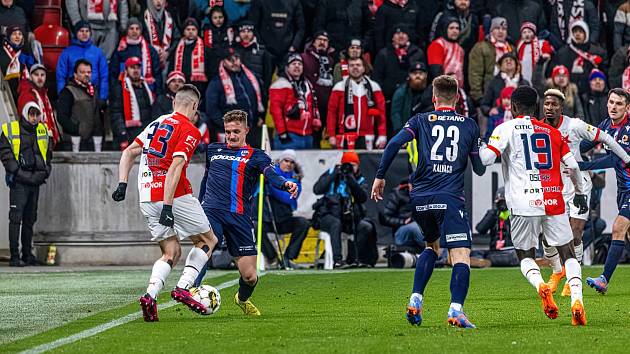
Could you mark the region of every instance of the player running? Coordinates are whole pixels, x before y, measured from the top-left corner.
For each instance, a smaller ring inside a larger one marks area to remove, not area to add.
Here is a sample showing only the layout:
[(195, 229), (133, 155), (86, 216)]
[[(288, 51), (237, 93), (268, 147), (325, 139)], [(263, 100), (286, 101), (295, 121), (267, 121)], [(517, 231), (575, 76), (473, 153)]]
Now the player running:
[(194, 245), (187, 257), (185, 267), (176, 287), (171, 293), (172, 298), (183, 303), (196, 313), (205, 313), (206, 309), (204, 305), (194, 300), (187, 289), (192, 285), (199, 272), (208, 260), (217, 240), (209, 226), (208, 221), (198, 200), (192, 196), (191, 184), (186, 177), (186, 169), (200, 139), (200, 132), (190, 121), (195, 116), (201, 96), (193, 85), (184, 85), (177, 93), (173, 101), (174, 113), (161, 116), (149, 125), (122, 154), (119, 166), (119, 185), (111, 197), (117, 202), (125, 199), (128, 176), (136, 157), (142, 155), (138, 173), (138, 183), (140, 206), (152, 236), (151, 241), (158, 241), (163, 255), (154, 263), (146, 294), (139, 299), (145, 322), (158, 321), (157, 304), (157, 295), (164, 285), (167, 277), (181, 256), (180, 240), (190, 238)]
[(382, 200), (385, 183), (384, 177), (394, 158), (403, 144), (417, 138), (419, 156), (417, 170), (409, 177), (413, 187), (410, 194), (414, 220), (418, 223), (422, 230), (428, 247), (417, 258), (412, 294), (409, 301), (407, 312), (407, 320), (413, 325), (421, 325), (422, 319), (424, 290), (430, 278), (441, 247), (447, 248), (453, 264), (451, 283), (451, 302), (447, 317), (448, 323), (454, 326), (466, 328), (475, 328), (462, 309), (469, 288), (470, 266), (471, 230), (464, 198), (464, 175), (469, 157), (476, 175), (481, 175), (486, 171), (478, 157), (479, 128), (473, 120), (456, 113), (454, 107), (457, 101), (458, 83), (453, 77), (442, 75), (433, 80), (433, 100), (436, 110), (432, 112), (419, 114), (411, 118), (400, 132), (388, 143), (380, 163), (372, 189), (371, 197), (376, 201)]
[[(225, 239), (230, 254), (235, 258), (240, 273), (239, 288), (234, 297), (234, 301), (246, 315), (260, 316), (260, 311), (253, 305), (250, 298), (258, 282), (256, 271), (257, 259), (257, 250), (251, 213), (251, 198), (261, 172), (274, 187), (282, 189), (290, 193), (292, 198), (296, 198), (298, 193), (297, 184), (286, 180), (275, 172), (271, 158), (262, 150), (250, 147), (246, 142), (246, 137), (249, 131), (246, 111), (233, 110), (226, 113), (223, 118), (225, 131), (226, 143), (214, 143), (209, 145), (207, 151), (207, 167), (201, 192), (203, 209), (216, 235)], [(200, 274), (197, 283), (201, 282), (204, 273)]]
[[(624, 242), (630, 225), (630, 170), (627, 164), (611, 153), (611, 146), (605, 145), (608, 156), (594, 161), (581, 163), (580, 167), (584, 170), (615, 168), (617, 180), (617, 202), (619, 211), (613, 225), (612, 239), (605, 263), (603, 272), (600, 276), (595, 278), (587, 277), (586, 283), (600, 293), (605, 294), (612, 276), (625, 248)], [(609, 117), (599, 124), (599, 129), (608, 133), (624, 148), (626, 152), (630, 151), (630, 123), (628, 119), (628, 111), (630, 107), (630, 95), (624, 89), (616, 88), (609, 91), (607, 107)], [(581, 152), (586, 152), (594, 147), (595, 143), (584, 143), (580, 147)]]
[[(568, 117), (562, 114), (565, 97), (563, 93), (556, 89), (549, 89), (544, 94), (543, 110), (545, 115), (542, 121), (559, 130), (579, 164), (582, 160), (579, 147), (581, 141), (585, 141), (604, 144), (609, 147), (612, 152), (625, 162), (630, 162), (630, 157), (612, 136), (601, 130), (586, 123), (580, 119)], [(591, 178), (588, 172), (581, 172), (585, 185), (584, 196), (587, 200), (578, 202), (586, 207), (582, 209), (576, 208), (573, 204), (573, 200), (582, 196), (575, 194), (575, 189), (570, 180), (568, 170), (562, 174), (563, 180), (563, 194), (573, 235), (575, 255), (578, 262), (582, 263), (583, 249), (582, 238), (584, 227), (589, 216), (588, 211), (592, 186)], [(559, 282), (565, 275), (564, 269), (561, 264), (558, 252), (554, 247), (548, 247), (543, 242), (543, 248), (547, 257), (552, 263), (553, 272), (548, 283), (551, 287), (552, 293), (556, 291)], [(566, 282), (561, 296), (570, 296), (569, 286)]]
[(566, 166), (575, 185), (577, 195), (573, 201), (578, 208), (587, 208), (584, 204), (586, 199), (583, 195), (585, 186), (574, 157), (559, 131), (548, 125), (532, 118), (538, 103), (538, 96), (536, 90), (527, 86), (520, 86), (512, 94), (511, 110), (516, 118), (502, 124), (495, 128), (486, 147), (479, 148), (479, 156), (485, 165), (492, 165), (497, 157), (501, 158), (505, 185), (506, 201), (511, 213), (512, 240), (520, 262), (522, 273), (536, 289), (542, 301), (544, 312), (549, 318), (554, 319), (558, 317), (558, 309), (549, 285), (544, 282), (538, 266), (534, 260), (539, 235), (544, 232), (548, 245), (556, 247), (565, 266), (567, 279), (571, 289), (572, 325), (586, 325), (586, 318), (582, 297), (581, 267), (575, 256), (571, 230), (562, 193), (563, 187), (561, 162)]

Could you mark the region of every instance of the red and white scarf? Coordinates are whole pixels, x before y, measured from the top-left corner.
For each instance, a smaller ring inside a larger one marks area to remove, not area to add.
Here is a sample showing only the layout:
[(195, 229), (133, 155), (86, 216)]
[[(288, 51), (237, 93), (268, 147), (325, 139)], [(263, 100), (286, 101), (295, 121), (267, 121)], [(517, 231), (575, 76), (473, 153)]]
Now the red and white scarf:
[[(226, 103), (229, 105), (236, 105), (237, 103), (236, 96), (234, 88), (233, 83), (229, 74), (221, 62), (219, 65), (219, 75), (224, 91), (226, 99)], [(241, 67), (247, 78), (252, 85), (256, 93), (257, 103), (257, 108), (259, 113), (264, 113), (264, 108), (262, 102), (261, 90), (256, 77), (246, 66), (242, 64)]]
[(138, 40), (132, 40), (127, 38), (127, 35), (121, 38), (117, 51), (118, 50), (120, 52), (125, 50), (130, 45), (140, 45), (141, 49), (142, 71), (143, 77), (147, 84), (153, 84), (155, 81), (152, 70), (152, 60), (148, 42), (142, 37)]
[[(98, 20), (103, 21), (105, 20), (104, 13), (104, 4), (105, 0), (87, 0), (88, 20)], [(118, 9), (118, 0), (109, 0), (110, 6), (110, 13), (108, 14), (107, 21), (117, 21), (118, 19), (117, 13)]]
[(391, 3), (395, 5), (397, 5), (402, 8), (403, 8), (407, 5), (408, 1), (409, 0), (390, 0), (390, 4)]
[(570, 43), (569, 46), (577, 55), (576, 59), (574, 60), (572, 68), (570, 73), (580, 74), (584, 73), (584, 62), (585, 60), (589, 62), (596, 68), (601, 64), (603, 60), (600, 56), (593, 54), (589, 53), (578, 48), (572, 43)]
[[(490, 39), (490, 43), (494, 46), (495, 50), (495, 62), (499, 62), (497, 61), (505, 54), (511, 51), (511, 46), (506, 42), (500, 42), (496, 40), (490, 33), (489, 37)], [(494, 75), (498, 74), (499, 70), (498, 66), (495, 65), (494, 70)]]
[(521, 40), (518, 41), (516, 47), (519, 61), (522, 63), (524, 59), (525, 49), (527, 46), (531, 46), (531, 62), (533, 66), (537, 63), (540, 57), (541, 53), (541, 43), (536, 35), (530, 42), (525, 42)]
[[(203, 41), (200, 37), (197, 37), (194, 50), (193, 49), (191, 60), (191, 75), (189, 79), (190, 82), (207, 82), (208, 80), (205, 71), (204, 45)], [(185, 39), (181, 38), (177, 46), (175, 57), (175, 64), (174, 66), (176, 71), (183, 71), (183, 60), (185, 44)]]
[(172, 39), (173, 27), (173, 20), (170, 14), (166, 11), (164, 11), (164, 31), (163, 35), (161, 39), (159, 37), (156, 21), (155, 19), (149, 10), (146, 10), (144, 16), (144, 21), (151, 41), (151, 45), (157, 50), (169, 51)]
[(348, 68), (348, 61), (345, 59), (341, 59), (339, 64), (340, 64), (342, 79), (349, 77)]
[[(140, 110), (134, 90), (133, 86), (129, 77), (124, 72), (120, 75), (123, 94), (123, 108), (125, 121), (125, 125), (127, 128), (132, 127), (140, 127), (142, 126)], [(153, 105), (153, 94), (149, 88), (147, 83), (143, 79), (142, 84), (149, 98), (150, 104)]]
[(52, 139), (55, 144), (59, 141), (59, 132), (57, 126), (56, 120), (52, 106), (47, 94), (40, 95), (39, 91), (33, 87), (32, 91), (42, 112), (42, 120), (45, 124)]
[(87, 85), (75, 79), (74, 81), (78, 86), (83, 88), (85, 89), (87, 94), (91, 97), (94, 97), (95, 93), (95, 90), (93, 85), (90, 81)]
[(399, 63), (404, 63), (405, 60), (408, 54), (408, 51), (410, 44), (408, 41), (404, 46), (394, 45), (395, 56), (396, 55), (397, 56)]
[(15, 79), (20, 77), (20, 66), (19, 57), (21, 52), (19, 49), (18, 51), (14, 50), (9, 43), (5, 40), (3, 42), (3, 46), (4, 50), (10, 59), (9, 65), (6, 70), (6, 73), (4, 77), (5, 80)]
[(569, 0), (572, 4), (569, 16), (569, 21), (566, 21), (564, 7), (564, 0), (556, 0), (556, 7), (558, 14), (558, 26), (560, 31), (561, 39), (568, 42), (570, 41), (571, 36), (567, 34), (567, 29), (569, 25), (578, 20), (584, 20), (585, 11), (584, 4), (584, 0)]
[(441, 45), (444, 50), (444, 58), (443, 67), (444, 73), (454, 73), (460, 85), (463, 85), (464, 81), (464, 70), (463, 66), (465, 53), (462, 47), (456, 42), (452, 42), (447, 40), (443, 37), (439, 37), (436, 41)]

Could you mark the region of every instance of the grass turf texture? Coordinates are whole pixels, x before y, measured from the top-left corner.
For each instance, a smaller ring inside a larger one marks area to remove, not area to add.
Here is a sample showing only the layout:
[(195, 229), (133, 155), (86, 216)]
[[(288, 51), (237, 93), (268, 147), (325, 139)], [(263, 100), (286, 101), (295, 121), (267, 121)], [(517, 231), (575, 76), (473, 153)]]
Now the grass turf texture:
[[(516, 350), (523, 352), (626, 352), (627, 340), (622, 334), (630, 331), (628, 299), (630, 295), (630, 267), (619, 267), (608, 294), (603, 296), (584, 286), (588, 326), (580, 328), (571, 327), (569, 298), (555, 297), (561, 311), (558, 319), (550, 320), (543, 314), (537, 294), (516, 268), (473, 270), (471, 274), (471, 286), (465, 308), (472, 322), (479, 327), (475, 330), (452, 329), (445, 324), (449, 301), (450, 269), (435, 270), (425, 295), (424, 321), (422, 327), (412, 327), (404, 319), (404, 312), (413, 277), (413, 271), (379, 270), (305, 273), (301, 272), (271, 273), (262, 278), (252, 300), (264, 315), (259, 318), (246, 318), (232, 302), (236, 286), (221, 291), (222, 301), (220, 312), (211, 316), (199, 316), (180, 305), (161, 311), (159, 323), (145, 323), (140, 319), (111, 329), (91, 337), (57, 348), (52, 352), (168, 352), (206, 348), (213, 352), (346, 352), (376, 353), (402, 351), (501, 352)], [(16, 352), (61, 338), (138, 311), (137, 296), (143, 291), (148, 271), (142, 272), (100, 272), (29, 274), (25, 283), (18, 275), (0, 273), (0, 320), (3, 325), (0, 352)], [(7, 343), (18, 336), (25, 326), (12, 326), (7, 315), (7, 306), (18, 317), (26, 308), (14, 305), (12, 301), (29, 304), (40, 310), (29, 312), (29, 325), (44, 330), (50, 322), (61, 326), (30, 337)], [(63, 301), (58, 301), (65, 278), (72, 278), (83, 285), (66, 293)], [(85, 299), (91, 297), (103, 302), (91, 306), (93, 311), (103, 311), (94, 315), (76, 316), (75, 311), (85, 311)], [(111, 296), (99, 297), (106, 289), (121, 296), (129, 304), (112, 309)], [(231, 272), (209, 279), (212, 286), (236, 278), (238, 274)], [(585, 268), (584, 276), (599, 274), (600, 268)], [(58, 320), (59, 315), (62, 319), (75, 316), (76, 320), (66, 323)], [(165, 302), (169, 294), (163, 293), (160, 298)], [(51, 284), (45, 288), (35, 284)]]

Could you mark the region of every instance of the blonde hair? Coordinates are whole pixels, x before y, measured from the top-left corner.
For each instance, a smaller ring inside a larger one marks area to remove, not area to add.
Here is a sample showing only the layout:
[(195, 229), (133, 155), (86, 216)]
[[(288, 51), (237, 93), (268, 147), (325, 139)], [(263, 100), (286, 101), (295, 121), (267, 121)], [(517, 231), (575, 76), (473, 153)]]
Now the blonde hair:
[(448, 101), (453, 101), (457, 97), (458, 91), (458, 83), (456, 79), (450, 76), (446, 75), (440, 75), (433, 80), (433, 95), (438, 99)]
[(239, 110), (231, 110), (226, 113), (223, 117), (224, 123), (236, 122), (240, 122), (244, 125), (247, 125), (247, 114), (245, 111)]

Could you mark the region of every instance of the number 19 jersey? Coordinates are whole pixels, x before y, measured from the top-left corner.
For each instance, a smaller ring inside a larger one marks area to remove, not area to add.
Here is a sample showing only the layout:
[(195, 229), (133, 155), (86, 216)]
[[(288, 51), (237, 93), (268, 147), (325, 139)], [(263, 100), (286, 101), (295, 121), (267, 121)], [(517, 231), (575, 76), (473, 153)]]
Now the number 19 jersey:
[(410, 178), (413, 187), (410, 194), (412, 198), (437, 194), (448, 194), (463, 199), (464, 195), (464, 173), (466, 169), (469, 154), (478, 154), (479, 128), (474, 120), (458, 114), (452, 109), (438, 107), (436, 111), (418, 114), (411, 118), (404, 127), (418, 140), (418, 163), (417, 168)]
[(562, 193), (563, 187), (561, 161), (573, 156), (567, 144), (563, 139), (561, 133), (551, 126), (527, 116), (522, 116), (503, 123), (495, 128), (489, 140), (488, 148), (501, 157), (507, 205), (513, 215), (528, 216), (559, 215), (565, 213), (565, 204)]

